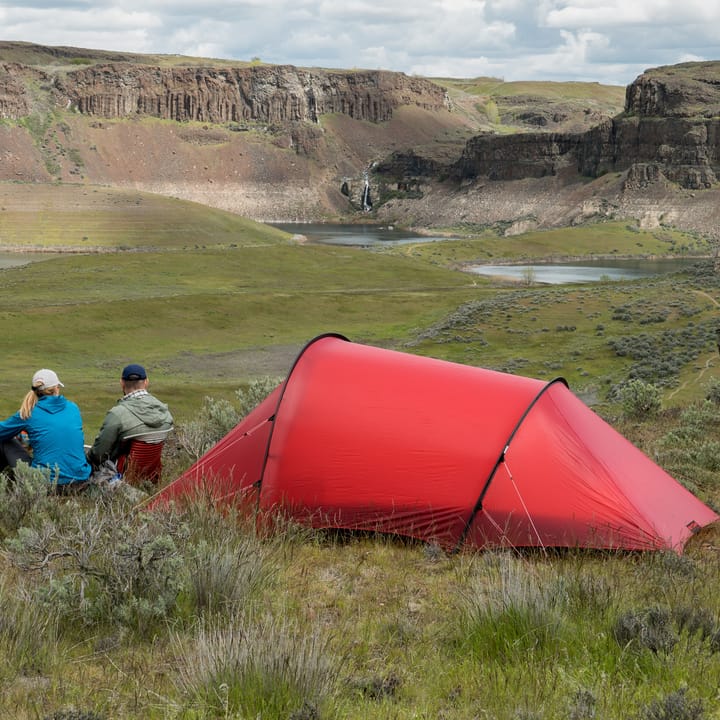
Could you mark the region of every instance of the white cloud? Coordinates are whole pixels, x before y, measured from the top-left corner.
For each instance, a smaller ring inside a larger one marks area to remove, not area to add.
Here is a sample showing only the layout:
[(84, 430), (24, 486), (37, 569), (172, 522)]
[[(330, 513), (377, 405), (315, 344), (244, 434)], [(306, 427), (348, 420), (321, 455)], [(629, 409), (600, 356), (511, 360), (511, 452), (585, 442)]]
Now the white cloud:
[(0, 0), (0, 39), (134, 52), (182, 54), (244, 60), (259, 57), (266, 62), (339, 68), (381, 68), (422, 75), (467, 77), (489, 75), (511, 79), (593, 80), (615, 84), (627, 84), (648, 67), (697, 59), (720, 59), (717, 28), (720, 23), (720, 3), (703, 0), (541, 0), (425, 0), (413, 4), (401, 0), (202, 0), (25, 0)]

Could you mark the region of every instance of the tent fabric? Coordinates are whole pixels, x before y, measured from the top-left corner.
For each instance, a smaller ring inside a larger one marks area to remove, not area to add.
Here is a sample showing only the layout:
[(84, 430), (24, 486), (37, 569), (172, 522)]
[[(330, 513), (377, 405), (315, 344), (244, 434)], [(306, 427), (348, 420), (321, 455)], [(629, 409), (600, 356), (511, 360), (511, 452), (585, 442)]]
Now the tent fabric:
[(309, 526), (383, 532), (423, 539), (450, 549), (496, 547), (578, 547), (638, 550), (671, 549), (680, 552), (691, 535), (719, 517), (576, 397), (561, 378), (548, 382), (350, 342), (341, 335), (327, 334), (310, 341), (299, 355), (285, 381), (203, 457), (151, 501), (154, 508), (204, 492), (220, 503), (235, 503), (264, 515), (280, 511)]

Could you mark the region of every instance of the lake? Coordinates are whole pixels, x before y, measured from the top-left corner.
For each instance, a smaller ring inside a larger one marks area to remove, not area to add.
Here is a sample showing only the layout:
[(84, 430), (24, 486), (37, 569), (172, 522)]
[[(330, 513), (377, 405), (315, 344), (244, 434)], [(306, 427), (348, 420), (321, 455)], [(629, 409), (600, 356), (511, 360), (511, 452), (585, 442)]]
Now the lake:
[[(530, 276), (533, 283), (548, 284), (580, 283), (604, 280), (629, 280), (655, 276), (681, 270), (697, 262), (696, 258), (676, 259), (606, 259), (547, 264), (543, 263), (519, 265), (473, 265), (464, 267), (466, 271), (478, 275), (526, 282)], [(368, 248), (390, 245), (436, 242), (449, 239), (444, 236), (419, 235), (410, 231), (396, 229), (388, 226), (304, 223), (269, 223), (287, 233), (304, 235), (310, 243)], [(57, 257), (55, 253), (0, 253), (0, 269), (20, 266)]]

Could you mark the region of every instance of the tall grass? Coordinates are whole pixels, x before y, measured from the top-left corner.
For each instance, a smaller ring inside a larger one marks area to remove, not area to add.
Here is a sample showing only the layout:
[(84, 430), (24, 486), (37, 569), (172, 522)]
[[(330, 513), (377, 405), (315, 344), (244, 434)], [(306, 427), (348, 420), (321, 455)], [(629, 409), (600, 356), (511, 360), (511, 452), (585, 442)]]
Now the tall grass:
[(341, 671), (341, 662), (330, 650), (327, 634), (318, 629), (306, 629), (289, 620), (265, 616), (255, 619), (242, 615), (232, 615), (228, 618), (200, 626), (195, 634), (178, 652), (180, 672), (178, 679), (184, 692), (223, 717), (298, 717), (307, 708), (307, 718), (319, 717), (323, 703), (330, 697)]
[[(252, 523), (199, 502), (182, 510), (150, 514), (131, 508), (116, 494), (104, 499), (47, 497), (55, 509), (28, 514), (33, 526), (8, 535), (4, 544), (0, 631), (5, 687), (18, 689), (24, 676), (51, 680), (43, 702), (53, 712), (84, 708), (102, 720), (143, 716), (150, 718), (388, 718), (444, 717), (453, 720), (484, 715), (496, 718), (652, 718), (672, 707), (699, 720), (713, 707), (720, 662), (717, 542), (711, 533), (691, 544), (686, 555), (572, 551), (522, 554), (492, 551), (446, 556), (425, 546), (381, 537), (332, 536), (287, 528), (272, 536), (258, 535)], [(33, 718), (33, 703), (20, 701), (14, 691), (0, 701), (0, 714)]]
[(17, 586), (11, 587), (6, 576), (0, 585), (0, 665), (0, 675), (5, 683), (12, 681), (15, 677), (38, 675), (50, 671), (56, 660), (56, 655), (53, 649), (59, 636), (58, 619), (56, 613), (46, 611), (38, 605)]

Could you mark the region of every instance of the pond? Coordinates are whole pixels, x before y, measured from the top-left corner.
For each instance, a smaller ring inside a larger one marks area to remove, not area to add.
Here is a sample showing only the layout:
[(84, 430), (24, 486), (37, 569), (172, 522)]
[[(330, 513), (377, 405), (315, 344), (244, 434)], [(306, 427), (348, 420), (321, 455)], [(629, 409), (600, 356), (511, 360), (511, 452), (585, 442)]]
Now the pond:
[(26, 265), (31, 263), (50, 259), (59, 255), (55, 253), (26, 253), (20, 252), (14, 253), (0, 252), (0, 269), (4, 269)]
[(396, 229), (392, 226), (357, 225), (347, 224), (285, 223), (268, 223), (271, 225), (286, 232), (305, 236), (309, 243), (363, 247), (404, 244), (447, 240), (447, 237), (421, 235), (408, 231)]
[(687, 268), (698, 262), (699, 258), (649, 259), (604, 259), (577, 261), (566, 263), (541, 263), (525, 265), (475, 265), (465, 267), (467, 271), (483, 276), (501, 278), (516, 281), (544, 284), (558, 284), (596, 282), (603, 280), (629, 280), (645, 278), (671, 273)]

